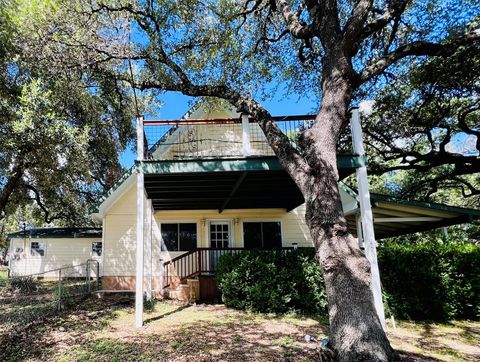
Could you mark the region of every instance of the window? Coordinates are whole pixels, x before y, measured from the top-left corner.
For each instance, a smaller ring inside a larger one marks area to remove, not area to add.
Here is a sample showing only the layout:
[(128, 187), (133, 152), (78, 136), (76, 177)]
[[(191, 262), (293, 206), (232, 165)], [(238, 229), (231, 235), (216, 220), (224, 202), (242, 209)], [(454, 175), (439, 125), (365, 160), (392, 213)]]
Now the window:
[(31, 255), (34, 256), (44, 256), (45, 254), (45, 242), (31, 242)]
[(92, 242), (92, 256), (99, 256), (99, 258), (102, 254), (102, 242)]
[(163, 242), (165, 246), (168, 251), (187, 251), (194, 250), (197, 246), (197, 223), (166, 223), (161, 225), (161, 234)]
[(264, 249), (268, 249), (279, 248), (282, 246), (281, 231), (281, 226), (280, 222), (243, 222), (244, 248), (249, 249), (257, 248)]

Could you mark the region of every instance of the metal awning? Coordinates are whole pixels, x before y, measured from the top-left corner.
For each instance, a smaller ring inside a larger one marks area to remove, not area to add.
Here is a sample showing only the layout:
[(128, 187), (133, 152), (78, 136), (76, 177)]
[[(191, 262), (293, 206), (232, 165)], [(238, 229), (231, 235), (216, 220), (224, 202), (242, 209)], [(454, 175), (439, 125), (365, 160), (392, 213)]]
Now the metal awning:
[[(265, 208), (283, 208), (289, 211), (300, 205), (304, 202), (304, 198), (291, 178), (283, 169), (276, 157), (262, 157), (258, 158), (224, 159), (166, 161), (144, 161), (137, 164), (138, 170), (144, 173), (144, 183), (147, 194), (152, 203), (155, 210), (176, 210), (217, 209), (221, 212), (226, 209)], [(352, 155), (338, 156), (338, 166), (340, 175), (342, 179), (354, 172), (357, 167), (366, 161), (362, 158)]]
[[(480, 218), (480, 210), (471, 209), (449, 206), (441, 204), (401, 199), (389, 196), (377, 194), (371, 194), (371, 200), (375, 234), (376, 239), (380, 239), (434, 229), (442, 227), (470, 222)], [(355, 212), (350, 212), (347, 218), (350, 229), (356, 234), (356, 227)], [(350, 192), (354, 192), (350, 188)]]

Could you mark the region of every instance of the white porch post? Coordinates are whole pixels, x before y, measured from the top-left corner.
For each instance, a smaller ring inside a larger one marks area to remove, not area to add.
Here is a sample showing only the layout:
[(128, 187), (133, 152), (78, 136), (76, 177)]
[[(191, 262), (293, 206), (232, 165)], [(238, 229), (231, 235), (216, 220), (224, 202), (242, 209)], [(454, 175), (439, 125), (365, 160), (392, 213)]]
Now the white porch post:
[(243, 155), (247, 157), (251, 155), (250, 131), (249, 126), (249, 119), (248, 115), (244, 114), (241, 115), (242, 123), (242, 147)]
[(148, 198), (147, 203), (146, 215), (147, 221), (146, 249), (146, 298), (149, 302), (152, 298), (152, 219), (153, 215), (152, 206), (152, 201)]
[[(144, 257), (144, 174), (140, 167), (137, 171), (137, 209), (136, 252), (136, 274), (135, 309), (135, 326), (138, 328), (142, 327), (143, 323), (143, 301)], [(143, 116), (137, 116), (136, 124), (137, 138), (137, 161), (142, 161), (144, 157), (144, 143), (143, 120)]]
[[(374, 232), (373, 219), (370, 198), (366, 165), (356, 169), (356, 173), (361, 216), (362, 236), (364, 246), (365, 254), (371, 265), (371, 287), (373, 295), (375, 308), (384, 330), (386, 326), (379, 271), (377, 258), (376, 243)], [(360, 156), (364, 156), (365, 152), (363, 144), (363, 135), (360, 120), (359, 110), (355, 108), (352, 112), (351, 124), (353, 151)]]

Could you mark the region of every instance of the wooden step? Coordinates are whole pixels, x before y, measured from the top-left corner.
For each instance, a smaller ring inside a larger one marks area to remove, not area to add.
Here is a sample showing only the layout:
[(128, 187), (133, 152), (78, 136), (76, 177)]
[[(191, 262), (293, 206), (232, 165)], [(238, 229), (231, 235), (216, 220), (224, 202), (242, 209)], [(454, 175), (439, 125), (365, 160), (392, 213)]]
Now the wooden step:
[(167, 289), (167, 293), (168, 297), (172, 299), (181, 301), (188, 302), (190, 297), (190, 287), (186, 284), (182, 284), (177, 287), (172, 289)]

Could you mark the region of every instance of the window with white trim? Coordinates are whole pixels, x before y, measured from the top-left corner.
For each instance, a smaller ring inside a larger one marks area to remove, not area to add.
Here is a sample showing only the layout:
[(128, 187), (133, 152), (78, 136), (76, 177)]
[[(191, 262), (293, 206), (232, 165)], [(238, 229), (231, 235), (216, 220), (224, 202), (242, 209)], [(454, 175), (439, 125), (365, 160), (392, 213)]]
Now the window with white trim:
[(256, 248), (261, 249), (267, 249), (282, 248), (281, 224), (278, 220), (277, 222), (243, 222), (243, 226), (244, 248), (248, 249), (252, 249)]
[(34, 256), (45, 256), (45, 252), (46, 246), (45, 242), (37, 241), (33, 242), (32, 240), (31, 245), (31, 255)]
[(102, 254), (102, 242), (92, 242), (92, 256), (96, 256), (100, 257)]
[(169, 251), (188, 251), (196, 249), (197, 245), (197, 223), (161, 223), (161, 233), (162, 239), (166, 249)]

